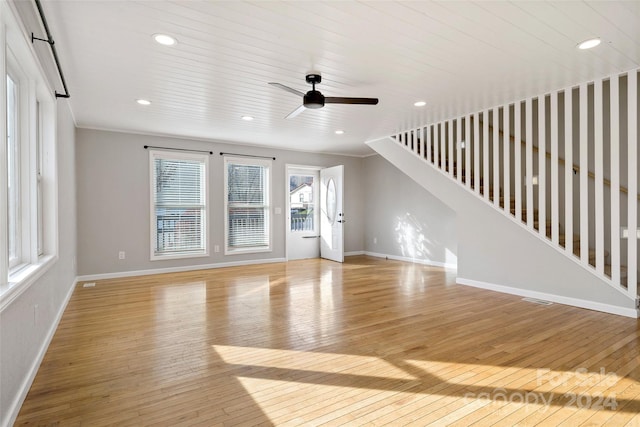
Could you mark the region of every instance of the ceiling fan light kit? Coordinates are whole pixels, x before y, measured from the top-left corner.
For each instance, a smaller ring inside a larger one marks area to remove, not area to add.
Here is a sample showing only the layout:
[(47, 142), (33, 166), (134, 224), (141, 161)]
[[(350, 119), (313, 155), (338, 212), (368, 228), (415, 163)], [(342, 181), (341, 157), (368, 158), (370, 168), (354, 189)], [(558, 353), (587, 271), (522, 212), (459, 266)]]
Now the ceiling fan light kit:
[(279, 83), (271, 82), (269, 84), (299, 96), (302, 96), (303, 100), (303, 104), (287, 116), (284, 118), (292, 118), (296, 116), (306, 109), (318, 109), (323, 107), (327, 104), (349, 104), (372, 105), (378, 105), (378, 98), (332, 97), (326, 97), (319, 91), (315, 90), (315, 85), (321, 83), (321, 75), (317, 74), (308, 74), (305, 78), (307, 83), (312, 84), (312, 90), (308, 91), (306, 94), (302, 92)]

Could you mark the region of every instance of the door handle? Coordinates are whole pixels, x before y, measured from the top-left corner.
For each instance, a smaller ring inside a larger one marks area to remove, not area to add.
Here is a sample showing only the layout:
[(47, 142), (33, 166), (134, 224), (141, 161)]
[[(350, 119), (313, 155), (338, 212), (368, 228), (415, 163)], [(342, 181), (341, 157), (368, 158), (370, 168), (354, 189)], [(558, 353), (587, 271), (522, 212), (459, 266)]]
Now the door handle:
[(321, 236), (302, 236), (302, 238), (307, 239), (318, 238)]
[(346, 223), (346, 220), (339, 220), (336, 222), (341, 223)]

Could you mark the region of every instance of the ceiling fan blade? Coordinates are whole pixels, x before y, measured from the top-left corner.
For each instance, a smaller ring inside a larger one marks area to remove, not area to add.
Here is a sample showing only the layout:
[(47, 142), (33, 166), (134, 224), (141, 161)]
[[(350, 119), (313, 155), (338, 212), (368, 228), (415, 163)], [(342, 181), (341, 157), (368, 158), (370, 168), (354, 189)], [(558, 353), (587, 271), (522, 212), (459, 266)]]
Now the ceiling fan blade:
[(269, 84), (276, 87), (277, 87), (294, 94), (300, 96), (304, 96), (304, 93), (300, 91), (294, 89), (279, 83), (271, 82), (267, 83)]
[(376, 98), (364, 98), (342, 97), (325, 97), (325, 103), (338, 104), (354, 104), (373, 105), (377, 105), (379, 100)]
[(285, 119), (289, 119), (294, 117), (298, 115), (303, 112), (306, 108), (304, 105), (300, 105), (299, 107), (290, 113), (285, 117)]

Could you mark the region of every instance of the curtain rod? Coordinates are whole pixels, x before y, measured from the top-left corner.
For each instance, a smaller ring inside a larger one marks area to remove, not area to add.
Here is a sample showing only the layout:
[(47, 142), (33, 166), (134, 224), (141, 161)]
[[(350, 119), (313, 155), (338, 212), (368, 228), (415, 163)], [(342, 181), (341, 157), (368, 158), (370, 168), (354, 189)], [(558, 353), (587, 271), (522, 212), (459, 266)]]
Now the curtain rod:
[(166, 147), (154, 146), (144, 145), (144, 149), (148, 149), (150, 148), (167, 150), (178, 151), (192, 152), (205, 153), (212, 155), (214, 153), (211, 151), (202, 150), (188, 149), (178, 148)]
[(70, 98), (69, 92), (67, 88), (66, 82), (61, 67), (55, 46), (54, 45), (54, 41), (52, 37), (41, 5), (40, 0), (35, 0), (36, 5), (47, 37), (47, 39), (44, 39), (35, 37), (33, 31), (31, 34), (31, 40), (33, 45), (34, 40), (43, 41), (49, 44), (59, 75), (61, 81), (64, 89), (63, 95), (54, 90), (55, 98)]
[(242, 157), (259, 158), (276, 160), (276, 157), (265, 156), (251, 155), (234, 153), (222, 152), (220, 152), (220, 155), (230, 155)]

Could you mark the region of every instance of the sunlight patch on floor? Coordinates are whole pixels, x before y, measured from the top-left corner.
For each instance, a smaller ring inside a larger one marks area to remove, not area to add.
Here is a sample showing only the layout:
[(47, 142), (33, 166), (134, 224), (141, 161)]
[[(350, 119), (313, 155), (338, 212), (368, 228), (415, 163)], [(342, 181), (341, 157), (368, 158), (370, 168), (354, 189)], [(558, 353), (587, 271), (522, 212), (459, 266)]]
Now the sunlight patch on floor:
[(436, 375), (446, 381), (462, 385), (466, 384), (480, 386), (494, 385), (497, 380), (497, 375), (513, 378), (513, 375), (517, 373), (519, 378), (525, 378), (533, 382), (537, 388), (543, 391), (549, 391), (563, 386), (586, 387), (600, 386), (606, 388), (612, 387), (624, 378), (614, 372), (608, 371), (603, 367), (596, 370), (590, 370), (579, 367), (573, 370), (562, 371), (545, 368), (532, 368), (513, 366), (501, 366), (444, 362), (426, 360), (407, 360), (403, 363), (411, 365), (417, 370)]
[(214, 349), (224, 362), (247, 370), (237, 376), (238, 380), (271, 421), (302, 423), (320, 419), (325, 422), (363, 412), (361, 421), (371, 415), (375, 419), (387, 417), (387, 408), (391, 408), (394, 419), (406, 415), (410, 421), (454, 419), (475, 411), (494, 413), (498, 411), (534, 419), (546, 417), (550, 408), (572, 415), (578, 412), (589, 415), (602, 410), (616, 410), (618, 402), (614, 393), (607, 393), (608, 389), (615, 386), (637, 385), (636, 381), (606, 370), (580, 368), (565, 371), (540, 368), (459, 363), (422, 360), (385, 360), (378, 357), (330, 353), (213, 345)]
[(297, 351), (290, 350), (251, 348), (232, 346), (213, 345), (212, 347), (227, 364), (253, 366), (291, 370), (313, 371), (324, 373), (338, 373), (344, 375), (360, 375), (372, 378), (408, 380), (416, 379), (414, 376), (386, 361), (376, 357), (330, 353)]
[(346, 424), (363, 421), (360, 417), (353, 420), (353, 413), (359, 410), (364, 413), (373, 411), (379, 407), (380, 402), (390, 403), (389, 409), (394, 408), (391, 400), (408, 403), (414, 400), (411, 393), (404, 393), (398, 390), (380, 390), (346, 384), (342, 385), (328, 385), (291, 383), (284, 381), (239, 377), (238, 380), (262, 411), (274, 424), (291, 423), (291, 425), (300, 425), (312, 422), (316, 425), (326, 422), (330, 422), (343, 417)]

